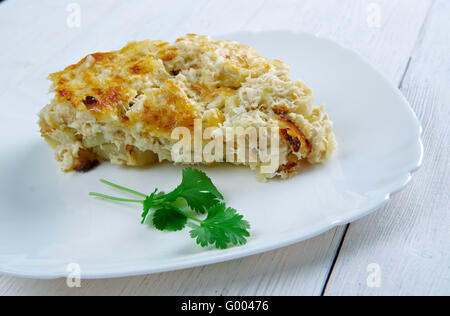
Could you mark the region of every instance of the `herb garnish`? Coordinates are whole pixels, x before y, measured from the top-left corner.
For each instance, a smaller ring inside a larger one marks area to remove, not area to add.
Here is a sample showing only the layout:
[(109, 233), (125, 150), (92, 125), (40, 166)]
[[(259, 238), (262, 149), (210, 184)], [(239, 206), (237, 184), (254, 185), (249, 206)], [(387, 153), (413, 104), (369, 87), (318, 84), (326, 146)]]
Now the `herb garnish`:
[[(192, 238), (196, 239), (196, 243), (204, 247), (212, 245), (220, 249), (225, 249), (232, 245), (242, 245), (246, 243), (246, 237), (250, 236), (248, 230), (251, 225), (234, 209), (225, 205), (223, 197), (206, 174), (199, 170), (191, 168), (185, 168), (182, 173), (182, 183), (171, 192), (167, 194), (156, 189), (149, 196), (102, 179), (100, 181), (105, 184), (145, 199), (127, 199), (91, 192), (89, 195), (116, 201), (135, 203), (139, 203), (143, 205), (142, 224), (151, 214), (151, 222), (156, 229), (163, 231), (180, 231), (187, 226), (191, 228), (189, 233)], [(207, 214), (206, 218), (200, 219), (194, 216), (196, 214)]]

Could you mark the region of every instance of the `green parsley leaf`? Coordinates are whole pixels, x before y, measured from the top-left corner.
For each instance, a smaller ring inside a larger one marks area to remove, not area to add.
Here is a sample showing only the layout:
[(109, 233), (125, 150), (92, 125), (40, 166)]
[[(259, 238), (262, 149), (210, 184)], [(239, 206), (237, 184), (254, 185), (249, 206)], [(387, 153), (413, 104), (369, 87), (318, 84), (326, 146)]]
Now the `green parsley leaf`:
[[(166, 194), (155, 189), (153, 193), (148, 196), (137, 191), (103, 180), (101, 182), (115, 188), (146, 199), (142, 200), (115, 197), (99, 193), (90, 192), (89, 195), (121, 202), (139, 203), (143, 206), (142, 219), (142, 224), (151, 213), (153, 226), (158, 230), (171, 231), (181, 231), (187, 224), (191, 229), (190, 236), (196, 239), (197, 244), (204, 246), (213, 245), (217, 248), (224, 249), (231, 245), (242, 245), (246, 243), (246, 239), (249, 235), (250, 224), (231, 207), (227, 207), (223, 202), (223, 197), (206, 174), (202, 171), (191, 168), (183, 169), (182, 183), (170, 193)], [(195, 211), (202, 214), (209, 213), (205, 219), (201, 220), (191, 215), (190, 211)]]
[(190, 232), (191, 237), (196, 239), (197, 244), (199, 244), (204, 247), (208, 245), (208, 244), (215, 245), (216, 248), (223, 249), (227, 248), (229, 244), (236, 245), (242, 245), (246, 243), (246, 237), (250, 236), (248, 229), (251, 227), (247, 221), (243, 220), (243, 216), (238, 214), (236, 210), (230, 207), (226, 207), (225, 203), (220, 203), (215, 205), (208, 211), (208, 215), (206, 219), (200, 222), (200, 224), (188, 223), (188, 226), (192, 228)]
[(178, 231), (182, 230), (185, 226), (187, 222), (187, 217), (180, 213), (176, 210), (172, 208), (161, 208), (154, 211), (152, 220), (154, 225), (158, 230), (167, 231)]
[(155, 189), (155, 191), (150, 195), (145, 198), (146, 199), (142, 201), (143, 205), (143, 212), (141, 216), (142, 218), (141, 224), (143, 224), (148, 215), (149, 212), (152, 207), (154, 199), (155, 199), (155, 195), (157, 191), (157, 189)]
[(183, 197), (192, 209), (202, 214), (207, 212), (209, 208), (218, 203), (224, 199), (222, 195), (214, 185), (209, 177), (203, 172), (199, 170), (191, 168), (184, 168), (182, 176), (182, 183), (173, 191), (167, 194), (164, 201), (173, 201), (179, 197)]

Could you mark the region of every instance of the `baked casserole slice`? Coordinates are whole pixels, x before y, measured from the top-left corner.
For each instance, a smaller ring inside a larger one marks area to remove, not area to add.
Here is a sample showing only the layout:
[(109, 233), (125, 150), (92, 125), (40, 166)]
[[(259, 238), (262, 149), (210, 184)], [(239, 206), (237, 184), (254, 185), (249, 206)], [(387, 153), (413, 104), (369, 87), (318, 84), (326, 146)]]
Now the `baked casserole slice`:
[[(264, 179), (277, 177), (286, 178), (295, 173), (300, 162), (305, 161), (314, 164), (321, 163), (330, 156), (336, 145), (331, 123), (322, 106), (314, 108), (312, 91), (301, 81), (293, 81), (289, 76), (289, 67), (277, 60), (270, 60), (261, 56), (251, 47), (231, 41), (214, 40), (206, 36), (189, 34), (171, 43), (149, 40), (130, 43), (120, 50), (111, 52), (90, 54), (77, 63), (49, 76), (52, 83), (51, 90), (55, 94), (51, 103), (43, 108), (39, 114), (39, 123), (42, 135), (55, 151), (56, 158), (64, 171), (86, 171), (102, 161), (131, 166), (138, 166), (166, 160), (172, 161), (171, 149), (178, 140), (171, 137), (172, 131), (179, 126), (193, 130), (195, 121), (201, 121), (203, 130), (212, 127), (223, 130), (249, 127), (262, 128), (279, 127), (279, 159), (277, 167), (271, 173), (261, 173), (262, 162), (235, 162), (249, 167), (258, 172)], [(196, 163), (211, 164), (204, 160)]]

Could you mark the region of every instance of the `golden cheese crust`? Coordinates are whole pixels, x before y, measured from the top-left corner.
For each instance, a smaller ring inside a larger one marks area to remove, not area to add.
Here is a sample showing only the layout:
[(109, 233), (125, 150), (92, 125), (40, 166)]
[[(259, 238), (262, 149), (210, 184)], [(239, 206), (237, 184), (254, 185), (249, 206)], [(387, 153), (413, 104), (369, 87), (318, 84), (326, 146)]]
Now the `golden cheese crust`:
[[(164, 130), (169, 132), (175, 127), (190, 123), (199, 115), (198, 110), (175, 84), (169, 80), (171, 76), (165, 69), (163, 62), (172, 58), (176, 53), (176, 48), (164, 42), (147, 40), (140, 42), (131, 42), (119, 51), (103, 53), (97, 53), (89, 55), (76, 64), (68, 67), (62, 71), (50, 75), (49, 79), (53, 82), (52, 89), (56, 94), (55, 102), (62, 104), (68, 102), (78, 111), (88, 112), (100, 120), (120, 119), (125, 123), (130, 121), (130, 116), (126, 114), (134, 104), (134, 100), (148, 90), (154, 88), (159, 90), (149, 92), (144, 105), (145, 109), (140, 117), (131, 116), (135, 119), (150, 123), (152, 128)], [(169, 108), (165, 104), (173, 104), (176, 110)]]
[[(130, 43), (118, 51), (90, 54), (79, 62), (49, 76), (55, 97), (40, 113), (41, 134), (56, 151), (56, 157), (62, 164), (63, 170), (83, 170), (94, 165), (96, 160), (106, 160), (117, 164), (140, 165), (156, 161), (171, 160), (170, 150), (175, 141), (171, 139), (171, 133), (177, 127), (186, 127), (193, 131), (195, 120), (201, 120), (204, 128), (271, 127), (276, 126), (280, 128), (280, 165), (277, 171), (263, 177), (270, 178), (276, 176), (286, 177), (294, 173), (299, 162), (305, 159), (312, 163), (319, 163), (330, 156), (336, 145), (331, 122), (322, 107), (313, 107), (313, 93), (303, 82), (290, 80), (288, 66), (277, 60), (270, 60), (261, 56), (251, 47), (230, 41), (217, 41), (205, 36), (190, 34), (178, 39), (172, 44), (166, 42), (148, 40)], [(259, 164), (246, 164), (253, 169), (259, 170)]]

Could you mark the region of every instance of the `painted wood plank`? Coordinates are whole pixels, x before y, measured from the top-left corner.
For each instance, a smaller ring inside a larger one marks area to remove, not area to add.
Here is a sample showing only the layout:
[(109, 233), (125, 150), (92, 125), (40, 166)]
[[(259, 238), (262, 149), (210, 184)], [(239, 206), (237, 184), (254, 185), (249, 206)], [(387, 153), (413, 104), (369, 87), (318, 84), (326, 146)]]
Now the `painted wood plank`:
[[(54, 22), (31, 24), (24, 22), (31, 14), (20, 6), (23, 2), (16, 0), (4, 12), (0, 6), (0, 32), (17, 32), (17, 38), (9, 38), (10, 47), (20, 46), (7, 55), (24, 70), (0, 84), (0, 94), (7, 94), (11, 90), (17, 96), (17, 87), (24, 92), (38, 84), (39, 88), (46, 89), (46, 82), (40, 79), (48, 73), (75, 61), (88, 52), (118, 48), (127, 41), (133, 39), (153, 38), (172, 39), (179, 35), (190, 32), (218, 35), (247, 31), (259, 31), (284, 29), (299, 32), (309, 32), (331, 38), (360, 53), (383, 72), (394, 82), (399, 82), (431, 1), (423, 0), (384, 0), (376, 2), (375, 10), (370, 6), (372, 1), (361, 0), (245, 1), (197, 1), (193, 4), (185, 1), (129, 1), (107, 6), (107, 1), (77, 1), (80, 5), (82, 14), (81, 29), (68, 29), (64, 23), (67, 15), (64, 5), (53, 8), (50, 15), (46, 7), (34, 2), (27, 2), (34, 16), (41, 16)], [(157, 294), (200, 295), (204, 294), (241, 295), (317, 295), (321, 293), (343, 232), (341, 227), (313, 239), (293, 246), (235, 261), (181, 271), (123, 279), (83, 281), (81, 289), (68, 289), (64, 280), (43, 281), (18, 279), (6, 276), (0, 276), (0, 295), (22, 294), (74, 294)], [(22, 52), (20, 42), (26, 43), (40, 52), (30, 58), (29, 53)], [(19, 23), (13, 19), (2, 25), (3, 17), (13, 15), (18, 12), (24, 17)], [(380, 27), (367, 22), (375, 12), (379, 12)], [(51, 28), (59, 25), (57, 33)], [(2, 73), (0, 80), (6, 79)], [(40, 97), (45, 102), (46, 95)], [(0, 63), (8, 60), (1, 58)]]
[[(424, 130), (423, 139), (425, 147), (424, 163), (413, 179), (413, 183), (403, 192), (397, 195), (385, 208), (374, 214), (351, 225), (341, 252), (326, 291), (326, 295), (450, 295), (450, 253), (449, 242), (450, 238), (449, 195), (450, 182), (449, 163), (449, 114), (450, 94), (448, 88), (450, 84), (450, 2), (443, 0), (438, 0), (435, 4), (420, 39), (417, 49), (412, 57), (410, 67), (401, 89), (412, 105), (423, 125)], [(370, 282), (374, 267), (369, 267), (370, 273), (366, 270), (370, 263), (378, 264), (381, 274), (381, 287), (372, 287), (377, 284)]]
[[(319, 293), (322, 289), (323, 280), (328, 272), (331, 256), (324, 255), (334, 252), (339, 241), (342, 231), (338, 230), (320, 236), (306, 242), (263, 254), (257, 255), (242, 259), (198, 268), (152, 275), (119, 279), (95, 280), (88, 280), (82, 281), (80, 289), (66, 287), (66, 280), (32, 280), (13, 278), (6, 276), (0, 276), (0, 295), (38, 295), (42, 294), (49, 295), (275, 295), (281, 293), (285, 295), (305, 295)], [(311, 276), (321, 277), (321, 282), (311, 281), (316, 278)]]

